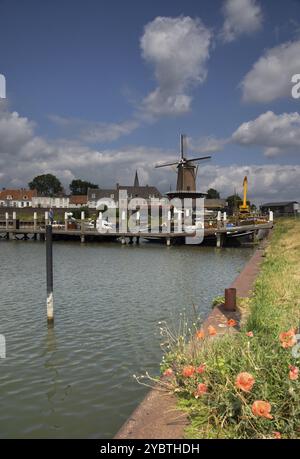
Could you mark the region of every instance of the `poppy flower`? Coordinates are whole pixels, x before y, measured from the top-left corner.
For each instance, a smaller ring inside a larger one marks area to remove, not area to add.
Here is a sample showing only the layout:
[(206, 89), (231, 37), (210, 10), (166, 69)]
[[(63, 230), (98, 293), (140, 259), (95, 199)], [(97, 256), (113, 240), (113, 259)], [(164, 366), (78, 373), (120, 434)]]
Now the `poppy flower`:
[(164, 371), (163, 376), (168, 377), (174, 376), (173, 375), (174, 373), (172, 369), (170, 368), (169, 368)]
[(201, 329), (200, 331), (199, 329), (196, 333), (196, 338), (200, 340), (204, 339), (205, 335), (203, 330)]
[(249, 337), (253, 337), (254, 335), (252, 331), (250, 331), (245, 334)]
[(299, 368), (295, 366), (289, 365), (289, 370), (290, 368), (289, 375), (289, 379), (292, 380), (297, 380), (299, 375)]
[(238, 388), (245, 392), (250, 392), (255, 382), (255, 380), (253, 376), (249, 373), (245, 372), (242, 372), (237, 375), (235, 384), (237, 388)]
[(237, 325), (237, 321), (233, 319), (229, 319), (227, 322), (227, 325), (230, 327), (235, 327)]
[(201, 364), (196, 370), (197, 373), (200, 374), (204, 373), (206, 366), (205, 364)]
[(217, 332), (215, 328), (216, 327), (214, 327), (211, 325), (209, 325), (208, 328), (208, 332), (210, 336), (213, 336), (217, 334)]
[(281, 342), (282, 347), (284, 348), (293, 347), (297, 342), (295, 337), (295, 333), (293, 329), (288, 330), (290, 331), (280, 333), (279, 338)]
[(207, 384), (201, 383), (199, 383), (196, 390), (194, 396), (195, 394), (195, 398), (197, 398), (202, 395), (206, 394), (208, 389), (206, 385)]
[(274, 432), (273, 432), (275, 440), (276, 439), (281, 439), (281, 433), (276, 431)]
[(257, 416), (269, 419), (273, 419), (273, 417), (270, 413), (271, 409), (271, 405), (269, 402), (261, 400), (256, 400), (252, 405), (252, 413), (256, 416)]
[(191, 365), (187, 365), (189, 366), (185, 366), (182, 371), (182, 375), (185, 377), (192, 377), (194, 375), (195, 371), (195, 367)]

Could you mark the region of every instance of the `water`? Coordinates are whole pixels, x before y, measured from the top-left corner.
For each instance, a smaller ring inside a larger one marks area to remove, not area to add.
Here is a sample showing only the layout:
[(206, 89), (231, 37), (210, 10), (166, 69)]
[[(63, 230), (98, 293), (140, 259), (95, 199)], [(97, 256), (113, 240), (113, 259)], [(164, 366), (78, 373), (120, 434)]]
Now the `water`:
[(0, 359), (0, 438), (111, 438), (148, 391), (135, 382), (132, 375), (148, 371), (154, 375), (158, 372), (161, 355), (159, 344), (158, 321), (176, 319), (184, 309), (191, 315), (193, 303), (204, 316), (210, 310), (213, 297), (222, 293), (242, 268), (252, 253), (251, 249), (228, 248), (219, 250), (210, 247), (177, 246), (169, 248), (160, 245), (144, 243), (139, 246), (122, 246), (118, 243), (81, 245), (77, 242), (58, 242), (54, 244), (55, 328), (49, 330), (46, 323), (45, 288), (45, 244), (37, 242), (0, 241), (0, 333), (6, 337), (6, 359)]

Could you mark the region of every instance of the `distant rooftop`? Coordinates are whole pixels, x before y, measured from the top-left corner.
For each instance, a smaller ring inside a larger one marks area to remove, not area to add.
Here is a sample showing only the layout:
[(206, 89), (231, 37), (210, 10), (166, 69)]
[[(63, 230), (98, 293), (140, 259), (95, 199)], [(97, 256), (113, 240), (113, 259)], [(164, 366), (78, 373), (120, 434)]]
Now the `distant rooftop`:
[(298, 203), (298, 201), (284, 201), (280, 202), (271, 202), (262, 204), (261, 208), (262, 207), (281, 207), (286, 206), (292, 204)]

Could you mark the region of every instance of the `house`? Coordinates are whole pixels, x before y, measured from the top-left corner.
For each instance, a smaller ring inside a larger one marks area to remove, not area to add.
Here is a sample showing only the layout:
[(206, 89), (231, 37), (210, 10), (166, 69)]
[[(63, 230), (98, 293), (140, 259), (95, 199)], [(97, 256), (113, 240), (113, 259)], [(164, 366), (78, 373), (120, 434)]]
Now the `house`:
[(0, 207), (18, 207), (16, 208), (33, 207), (32, 201), (37, 195), (37, 190), (21, 189), (5, 189), (0, 192)]
[[(119, 204), (119, 193), (123, 191), (127, 191), (127, 197), (128, 201), (134, 198), (136, 199), (135, 206), (143, 205), (146, 200), (148, 204), (149, 203), (155, 204), (155, 202), (159, 203), (162, 196), (158, 189), (153, 186), (141, 186), (139, 183), (138, 174), (136, 172), (133, 186), (128, 186), (116, 184), (116, 188), (112, 189), (88, 189), (88, 208), (96, 208), (99, 199), (107, 199), (107, 207), (118, 207), (126, 203), (120, 202)], [(113, 206), (111, 200), (115, 201)]]
[(72, 208), (79, 208), (87, 206), (87, 199), (88, 201), (87, 195), (72, 195), (70, 196), (69, 197), (69, 207)]
[(226, 200), (224, 199), (205, 199), (204, 201), (204, 205), (205, 209), (213, 211), (225, 211), (228, 206), (228, 204)]
[(273, 211), (275, 217), (286, 216), (292, 216), (297, 214), (300, 213), (300, 207), (299, 202), (295, 201), (286, 201), (284, 202), (271, 202), (263, 204), (260, 208), (261, 208), (262, 213), (268, 213), (269, 211)]
[(32, 200), (32, 207), (37, 208), (68, 208), (69, 206), (69, 197), (67, 196), (59, 196), (55, 197), (45, 196), (34, 196)]

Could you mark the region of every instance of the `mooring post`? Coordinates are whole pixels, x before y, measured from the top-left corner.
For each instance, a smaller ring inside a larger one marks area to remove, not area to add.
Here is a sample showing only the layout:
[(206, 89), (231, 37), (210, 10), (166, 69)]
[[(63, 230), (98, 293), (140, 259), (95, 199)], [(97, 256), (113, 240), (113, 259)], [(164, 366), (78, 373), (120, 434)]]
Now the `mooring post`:
[(45, 211), (45, 228), (49, 223), (49, 212), (47, 211)]
[(34, 221), (34, 232), (38, 231), (37, 230), (37, 212), (34, 212), (34, 217), (33, 215)]
[(6, 226), (6, 230), (10, 229), (9, 228), (9, 215), (7, 211), (5, 214)]
[(121, 240), (122, 245), (126, 244), (126, 240), (125, 237), (122, 237)]
[(169, 238), (166, 238), (166, 245), (169, 246), (171, 245), (171, 238), (167, 237)]
[(274, 216), (273, 211), (270, 210), (269, 213), (269, 222), (273, 222), (274, 220)]
[(81, 242), (84, 243), (85, 241), (84, 228), (85, 212), (83, 211), (81, 211)]
[(68, 214), (66, 211), (64, 215), (65, 223), (65, 231), (69, 230), (68, 229)]
[(236, 288), (229, 288), (225, 289), (225, 298), (224, 309), (227, 311), (235, 311), (236, 309)]
[(46, 267), (47, 289), (47, 318), (48, 324), (52, 324), (54, 321), (54, 314), (53, 291), (53, 267), (52, 232), (52, 225), (47, 225), (46, 228)]
[(217, 240), (217, 245), (216, 243), (217, 248), (222, 248), (223, 244), (224, 236), (221, 232), (219, 232), (216, 234)]
[(13, 229), (17, 230), (16, 229), (16, 212), (13, 212)]
[(225, 229), (227, 225), (227, 214), (225, 211), (223, 214), (223, 220)]
[(221, 211), (218, 211), (217, 216), (217, 228), (219, 229), (221, 226)]

